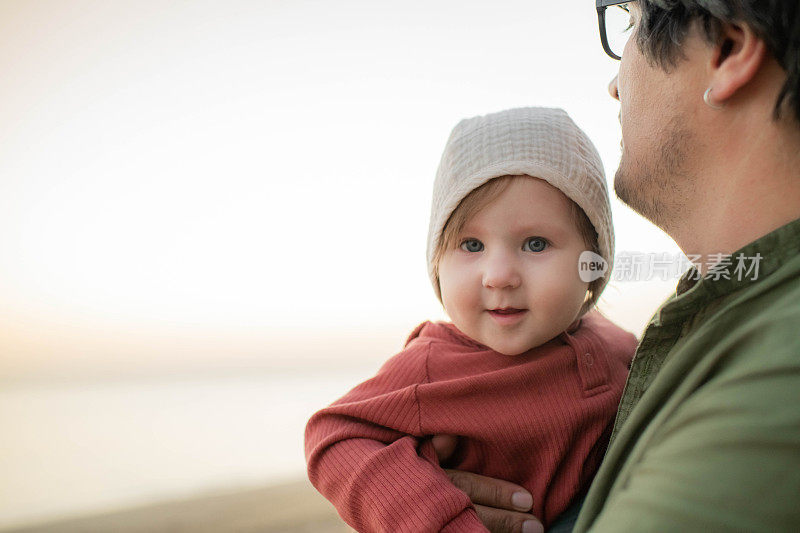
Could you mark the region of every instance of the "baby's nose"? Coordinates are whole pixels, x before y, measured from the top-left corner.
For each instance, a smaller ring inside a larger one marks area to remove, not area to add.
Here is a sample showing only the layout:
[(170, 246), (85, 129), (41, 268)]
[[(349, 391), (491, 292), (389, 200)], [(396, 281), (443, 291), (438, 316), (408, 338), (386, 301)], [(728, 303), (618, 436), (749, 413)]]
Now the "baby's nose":
[(521, 277), (513, 262), (503, 258), (497, 258), (497, 259), (487, 263), (483, 276), (483, 287), (496, 289), (513, 288), (520, 286), (521, 282)]

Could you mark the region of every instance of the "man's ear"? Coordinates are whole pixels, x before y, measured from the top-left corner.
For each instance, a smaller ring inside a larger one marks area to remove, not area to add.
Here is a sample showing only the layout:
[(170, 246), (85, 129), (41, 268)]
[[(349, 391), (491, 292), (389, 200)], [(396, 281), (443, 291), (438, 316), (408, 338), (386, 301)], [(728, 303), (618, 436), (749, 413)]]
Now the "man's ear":
[(722, 103), (730, 98), (753, 79), (767, 57), (767, 51), (766, 44), (746, 25), (723, 24), (721, 37), (715, 46), (709, 67), (711, 75), (709, 86), (713, 88), (713, 99), (717, 102)]

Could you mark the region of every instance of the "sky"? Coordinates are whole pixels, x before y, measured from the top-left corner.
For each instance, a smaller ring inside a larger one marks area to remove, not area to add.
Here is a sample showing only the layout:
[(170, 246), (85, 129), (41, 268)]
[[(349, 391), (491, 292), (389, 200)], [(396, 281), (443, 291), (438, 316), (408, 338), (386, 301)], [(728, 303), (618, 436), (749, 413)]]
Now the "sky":
[[(618, 104), (606, 90), (618, 66), (600, 48), (594, 4), (589, 1), (370, 1), (33, 1), (0, 1), (0, 306), (0, 375), (80, 374), (96, 369), (178, 368), (188, 363), (217, 369), (223, 360), (233, 365), (335, 364), (339, 358), (386, 357), (419, 321), (445, 318), (426, 276), (425, 248), (432, 181), (449, 129), (465, 117), (527, 105), (563, 107), (597, 144), (611, 183), (619, 158)], [(638, 334), (676, 279), (611, 283), (599, 304), (609, 317)], [(667, 236), (613, 198), (617, 250), (679, 253)]]

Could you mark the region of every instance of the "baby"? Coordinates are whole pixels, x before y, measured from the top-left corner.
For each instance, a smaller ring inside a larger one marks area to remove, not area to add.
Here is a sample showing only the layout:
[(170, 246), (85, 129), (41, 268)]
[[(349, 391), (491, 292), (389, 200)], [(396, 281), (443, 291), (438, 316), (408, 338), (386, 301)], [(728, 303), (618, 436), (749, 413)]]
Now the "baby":
[[(446, 466), (518, 483), (533, 494), (532, 512), (547, 526), (586, 491), (603, 457), (637, 340), (592, 309), (608, 279), (613, 255), (613, 228), (602, 163), (592, 143), (562, 109), (521, 108), (463, 120), (454, 129), (445, 148), (435, 181), (428, 239), (428, 265), (433, 288), (453, 322), (424, 322), (411, 333), (402, 351), (387, 361), (376, 375), (312, 417), (306, 426), (305, 445), (309, 479), (336, 507), (342, 518), (358, 531), (413, 532), (487, 532), (468, 497), (453, 485), (437, 460), (430, 437), (443, 434), (459, 436), (458, 447)], [(585, 282), (579, 274), (579, 258), (586, 250), (598, 254), (608, 263), (608, 270)]]

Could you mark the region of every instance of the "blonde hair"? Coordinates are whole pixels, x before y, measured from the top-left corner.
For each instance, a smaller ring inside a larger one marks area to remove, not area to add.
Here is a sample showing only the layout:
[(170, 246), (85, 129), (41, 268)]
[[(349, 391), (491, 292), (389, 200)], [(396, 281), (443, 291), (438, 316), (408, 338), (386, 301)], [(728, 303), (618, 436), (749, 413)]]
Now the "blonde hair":
[[(477, 213), (492, 202), (506, 190), (513, 180), (523, 178), (533, 179), (526, 175), (508, 175), (492, 179), (473, 190), (462, 200), (451, 214), (444, 226), (433, 256), (433, 269), (437, 285), (439, 284), (439, 264), (446, 251), (456, 248), (459, 244), (459, 236), (467, 222)], [(571, 199), (567, 197), (572, 215), (579, 233), (588, 249), (599, 255), (598, 235), (593, 225), (584, 211)], [(589, 283), (587, 295), (580, 313), (581, 315), (588, 311), (599, 296), (599, 291), (603, 283), (603, 277)]]

